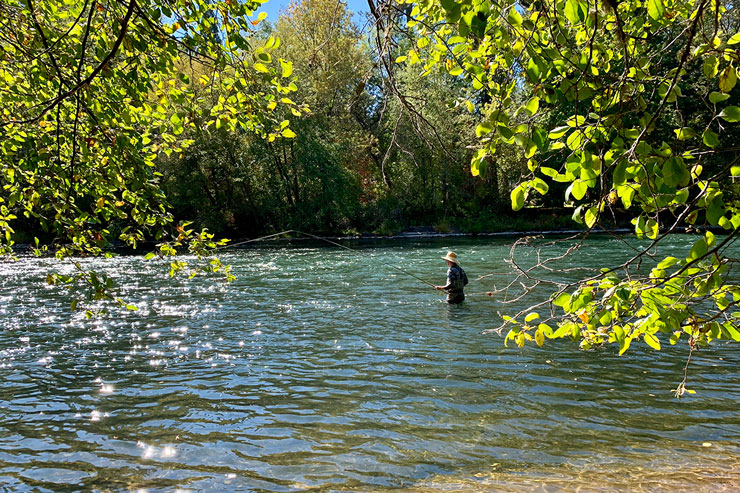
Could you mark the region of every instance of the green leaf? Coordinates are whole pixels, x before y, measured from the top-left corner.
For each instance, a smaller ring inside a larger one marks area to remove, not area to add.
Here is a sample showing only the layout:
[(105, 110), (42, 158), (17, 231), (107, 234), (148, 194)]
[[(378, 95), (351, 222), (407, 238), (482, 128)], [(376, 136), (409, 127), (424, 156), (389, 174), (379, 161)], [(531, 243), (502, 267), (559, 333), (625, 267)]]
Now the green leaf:
[(515, 212), (523, 208), (525, 200), (525, 191), (523, 187), (519, 185), (512, 191), (510, 196), (511, 198), (512, 208)]
[(598, 210), (596, 206), (591, 206), (586, 212), (584, 217), (587, 227), (592, 228), (596, 223), (598, 216)]
[(671, 187), (682, 186), (686, 186), (690, 180), (690, 174), (682, 157), (671, 157), (664, 162), (662, 169), (662, 173), (665, 184)]
[(517, 329), (511, 329), (507, 334), (504, 341), (505, 347), (508, 347), (508, 342), (509, 340), (513, 340), (519, 332), (519, 331), (518, 327)]
[(727, 42), (728, 45), (732, 45), (740, 43), (740, 32), (738, 32), (730, 38)]
[(571, 299), (571, 295), (567, 293), (563, 292), (554, 299), (552, 303), (556, 306), (564, 307), (569, 304)]
[(534, 60), (530, 58), (527, 64), (526, 72), (529, 77), (531, 82), (534, 83), (538, 81), (540, 76), (540, 70), (538, 64)]
[(718, 135), (714, 132), (708, 130), (703, 133), (703, 140), (704, 144), (711, 148), (718, 147), (720, 144)]
[(544, 167), (540, 167), (540, 172), (546, 176), (551, 177), (549, 178), (554, 178), (558, 175), (559, 175), (558, 171), (552, 168), (546, 167), (542, 166)]
[(517, 27), (521, 25), (523, 20), (522, 17), (516, 9), (517, 8), (511, 7), (513, 8), (509, 9), (508, 16), (508, 20), (511, 25), (515, 27)]
[(693, 245), (691, 249), (687, 258), (689, 261), (697, 259), (704, 256), (708, 252), (707, 241), (705, 238), (699, 238)]
[(705, 75), (707, 79), (711, 79), (715, 77), (719, 70), (719, 60), (714, 56), (708, 56), (704, 61), (703, 66), (703, 70)]
[(624, 184), (626, 180), (626, 170), (628, 166), (628, 161), (625, 159), (620, 159), (615, 168), (613, 174), (613, 181), (615, 186), (625, 185)]
[(732, 322), (729, 322), (722, 325), (722, 330), (729, 339), (740, 342), (740, 331), (734, 326)]
[(673, 131), (676, 133), (678, 140), (682, 140), (680, 141), (691, 139), (697, 135), (696, 131), (690, 127), (682, 127)]
[(570, 127), (568, 126), (561, 126), (553, 129), (549, 132), (548, 137), (551, 139), (557, 139), (561, 137), (567, 133), (570, 129)]
[(646, 231), (646, 235), (651, 239), (656, 239), (659, 233), (659, 224), (656, 220), (651, 218), (647, 221), (645, 225)]
[(475, 12), (471, 11), (475, 15), (471, 18), (470, 27), (470, 31), (478, 38), (483, 38), (485, 34), (486, 29), (488, 20), (487, 15), (481, 10)]
[(725, 93), (729, 93), (733, 89), (736, 84), (737, 80), (737, 75), (735, 67), (730, 65), (724, 69), (720, 75), (719, 82), (719, 87), (721, 92)]
[(583, 13), (583, 9), (580, 2), (577, 0), (567, 0), (565, 4), (564, 13), (567, 19), (574, 25), (579, 24), (584, 18)]
[(534, 312), (533, 313), (529, 313), (525, 318), (525, 323), (528, 323), (536, 319), (540, 318), (540, 316), (538, 313)]
[(671, 345), (675, 345), (678, 341), (679, 340), (682, 333), (681, 331), (675, 331), (671, 336), (669, 340), (669, 341)]
[(645, 217), (642, 213), (637, 219), (632, 221), (635, 223), (635, 232), (638, 239), (641, 239), (645, 235), (646, 227), (646, 221)]
[(661, 20), (665, 18), (665, 7), (662, 0), (648, 0), (647, 3), (648, 9), (648, 13), (651, 18), (655, 20)]
[(580, 179), (578, 179), (572, 183), (566, 191), (566, 201), (571, 194), (576, 200), (581, 200), (585, 195), (588, 189), (588, 186), (586, 182)]
[(530, 115), (535, 115), (537, 112), (539, 108), (539, 104), (540, 100), (537, 96), (533, 97), (526, 103), (525, 108)]
[(269, 73), (269, 70), (264, 64), (260, 63), (255, 63), (253, 66), (256, 71), (262, 73)]
[(476, 128), (476, 136), (480, 138), (481, 137), (488, 134), (489, 133), (493, 130), (493, 125), (490, 121), (486, 121), (479, 124)]
[(486, 154), (479, 151), (474, 157), (471, 162), (471, 172), (472, 176), (478, 176), (482, 174), (486, 169), (486, 165), (485, 158)]
[(740, 121), (740, 108), (736, 106), (728, 106), (722, 110), (719, 116), (725, 120), (734, 123)]
[(721, 196), (714, 197), (707, 206), (706, 213), (707, 222), (714, 226), (716, 226), (723, 215), (724, 215), (725, 211), (724, 203)]
[(280, 62), (282, 70), (282, 78), (286, 78), (290, 77), (293, 71), (293, 63), (289, 61), (285, 61), (281, 59)]
[(542, 347), (544, 343), (544, 334), (542, 329), (538, 328), (536, 332), (535, 333), (535, 341), (539, 347)]
[(531, 182), (531, 186), (536, 190), (542, 195), (544, 195), (548, 192), (549, 188), (548, 184), (545, 181), (538, 177), (535, 177)]
[(532, 139), (535, 144), (540, 151), (544, 151), (548, 149), (549, 143), (549, 139), (546, 131), (538, 126), (535, 126), (532, 132)]
[(729, 94), (726, 94), (719, 92), (714, 91), (709, 94), (709, 99), (712, 104), (716, 104), (723, 101), (727, 100), (730, 96)]
[(624, 341), (625, 335), (624, 329), (621, 326), (617, 325), (618, 326), (614, 326), (613, 331), (616, 341), (621, 344)]
[(553, 334), (552, 328), (548, 325), (544, 323), (540, 323), (538, 326), (538, 330), (543, 332), (542, 333), (549, 338), (551, 338)]
[(620, 349), (619, 354), (620, 356), (624, 354), (629, 348), (632, 340), (632, 336), (626, 336), (620, 343)]
[(661, 346), (659, 340), (655, 335), (646, 333), (644, 336), (644, 340), (649, 346), (655, 350), (661, 350)]
[(681, 260), (677, 258), (672, 256), (669, 256), (665, 258), (665, 259), (658, 263), (657, 268), (660, 269), (665, 269), (674, 265), (679, 262)]

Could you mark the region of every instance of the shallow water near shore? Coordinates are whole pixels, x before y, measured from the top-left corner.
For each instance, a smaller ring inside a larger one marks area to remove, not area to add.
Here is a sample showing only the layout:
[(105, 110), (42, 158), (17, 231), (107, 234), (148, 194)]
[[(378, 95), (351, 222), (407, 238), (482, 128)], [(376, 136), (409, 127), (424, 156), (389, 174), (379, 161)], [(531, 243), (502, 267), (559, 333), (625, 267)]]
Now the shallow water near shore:
[[(640, 342), (621, 358), (613, 348), (583, 353), (567, 340), (548, 343), (546, 347), (504, 348), (502, 336), (485, 332), (500, 325), (498, 313), (514, 313), (534, 298), (508, 305), (482, 294), (506, 283), (511, 239), (439, 239), (347, 244), (359, 253), (311, 242), (224, 252), (222, 258), (239, 278), (229, 285), (206, 279), (169, 279), (166, 266), (137, 256), (83, 260), (84, 265), (115, 274), (122, 297), (140, 309), (91, 320), (69, 310), (70, 294), (43, 281), (55, 261), (28, 257), (0, 264), (0, 480), (0, 487), (14, 491), (130, 490), (259, 491), (351, 490), (454, 491), (664, 490), (731, 491), (740, 484), (740, 395), (737, 347), (720, 343), (696, 353), (687, 385), (698, 393), (677, 401), (670, 392), (682, 378), (688, 348), (680, 344), (657, 353)], [(450, 250), (456, 251), (471, 280), (465, 304), (448, 307), (437, 291), (387, 265), (397, 265), (432, 283), (443, 284), (446, 267), (440, 257)], [(594, 237), (571, 262), (596, 268), (622, 262), (629, 252), (620, 240)], [(691, 243), (691, 238), (676, 236), (658, 253), (666, 255)]]

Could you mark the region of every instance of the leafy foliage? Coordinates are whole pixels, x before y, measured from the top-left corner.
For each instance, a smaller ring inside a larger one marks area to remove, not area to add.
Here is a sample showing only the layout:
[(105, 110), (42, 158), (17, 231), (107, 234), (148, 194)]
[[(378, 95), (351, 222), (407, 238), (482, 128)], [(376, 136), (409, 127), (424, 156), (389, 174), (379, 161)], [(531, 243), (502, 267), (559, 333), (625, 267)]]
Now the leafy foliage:
[[(635, 339), (659, 350), (662, 340), (675, 344), (683, 335), (692, 347), (717, 339), (740, 340), (737, 329), (740, 287), (732, 281), (731, 270), (736, 261), (725, 254), (735, 240), (740, 222), (738, 188), (734, 178), (740, 171), (736, 140), (739, 115), (735, 90), (740, 56), (736, 8), (707, 0), (635, 0), (601, 4), (584, 0), (546, 0), (522, 4), (481, 0), (408, 2), (412, 6), (406, 25), (430, 41), (409, 51), (405, 63), (416, 64), (425, 75), (437, 69), (462, 78), (491, 99), (477, 132), (480, 146), (472, 162), (473, 173), (504, 144), (517, 144), (527, 156), (530, 174), (511, 191), (512, 208), (521, 209), (534, 194), (546, 195), (552, 182), (569, 184), (564, 197), (575, 205), (573, 218), (592, 229), (620, 206), (632, 212), (636, 236), (649, 240), (649, 246), (626, 262), (572, 284), (549, 282), (553, 289), (548, 320), (540, 321), (536, 306), (506, 321), (513, 329), (506, 338), (520, 345), (531, 339), (541, 345), (546, 337), (574, 337), (586, 349), (613, 341), (623, 353)], [(699, 235), (692, 249), (682, 258), (669, 257), (659, 262), (647, 277), (637, 273), (637, 265), (665, 235), (687, 225)], [(521, 271), (522, 278), (538, 285), (548, 282), (533, 271)], [(524, 103), (517, 102), (514, 94), (523, 89), (530, 94)], [(717, 237), (705, 227), (724, 229), (725, 236)]]
[[(259, 45), (251, 45), (246, 36), (261, 19), (249, 20), (259, 2), (130, 0), (124, 2), (52, 0), (40, 2), (0, 1), (1, 36), (0, 75), (0, 171), (4, 185), (0, 193), (0, 248), (8, 255), (14, 242), (14, 223), (21, 221), (44, 230), (43, 240), (61, 259), (80, 254), (98, 255), (116, 238), (134, 249), (142, 241), (154, 238), (160, 242), (159, 253), (166, 258), (184, 249), (207, 260), (203, 267), (214, 272), (222, 267), (208, 257), (217, 244), (209, 233), (190, 230), (185, 224), (175, 225), (161, 187), (157, 165), (160, 157), (181, 153), (194, 142), (183, 134), (194, 127), (240, 129), (274, 140), (279, 136), (291, 136), (287, 124), (273, 117), (272, 110), (287, 103), (289, 64), (283, 60), (273, 60), (271, 53), (277, 43), (274, 37)], [(96, 273), (81, 273), (99, 294)], [(184, 66), (199, 67), (198, 78), (189, 76)], [(174, 272), (186, 267), (182, 261), (171, 262)]]

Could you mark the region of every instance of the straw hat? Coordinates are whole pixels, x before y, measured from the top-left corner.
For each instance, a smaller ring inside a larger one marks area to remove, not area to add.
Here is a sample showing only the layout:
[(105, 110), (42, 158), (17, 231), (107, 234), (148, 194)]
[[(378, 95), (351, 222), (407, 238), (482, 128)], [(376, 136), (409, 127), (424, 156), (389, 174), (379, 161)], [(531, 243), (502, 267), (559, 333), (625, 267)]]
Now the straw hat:
[(446, 256), (440, 258), (452, 262), (456, 264), (459, 264), (456, 253), (451, 251), (449, 251)]

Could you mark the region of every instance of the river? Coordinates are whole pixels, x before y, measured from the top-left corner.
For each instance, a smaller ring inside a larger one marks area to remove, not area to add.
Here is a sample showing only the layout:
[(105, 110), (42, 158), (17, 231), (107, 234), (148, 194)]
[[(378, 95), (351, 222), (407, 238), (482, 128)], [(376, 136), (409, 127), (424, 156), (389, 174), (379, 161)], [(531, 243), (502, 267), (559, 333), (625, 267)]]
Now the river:
[[(50, 269), (60, 268), (55, 260), (26, 257), (0, 263), (0, 488), (12, 491), (144, 490), (151, 491), (378, 491), (397, 489), (405, 491), (642, 490), (730, 491), (740, 485), (740, 357), (736, 347), (720, 343), (696, 353), (687, 385), (698, 393), (679, 400), (670, 392), (681, 380), (687, 354), (686, 344), (656, 352), (639, 342), (620, 358), (614, 348), (585, 352), (569, 341), (548, 342), (545, 347), (504, 348), (502, 336), (482, 332), (499, 326), (499, 313), (513, 313), (527, 301), (502, 306), (503, 296), (471, 295), (462, 306), (447, 306), (438, 292), (389, 265), (397, 265), (432, 283), (443, 284), (446, 266), (440, 258), (449, 250), (456, 251), (471, 280), (470, 294), (500, 287), (510, 275), (507, 258), (512, 239), (444, 238), (347, 244), (358, 252), (312, 243), (279, 244), (222, 253), (239, 279), (229, 285), (204, 278), (169, 278), (165, 264), (138, 256), (83, 260), (84, 266), (112, 273), (121, 287), (120, 295), (139, 311), (112, 310), (109, 315), (87, 320), (82, 311), (70, 312), (70, 294), (43, 281)], [(591, 239), (571, 263), (599, 267), (623, 261), (628, 252), (621, 241), (603, 237)], [(683, 248), (690, 239), (675, 236), (660, 254)]]

